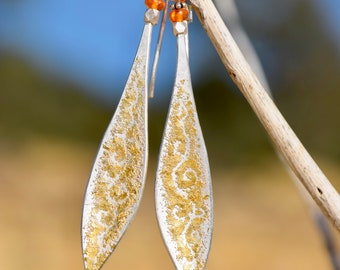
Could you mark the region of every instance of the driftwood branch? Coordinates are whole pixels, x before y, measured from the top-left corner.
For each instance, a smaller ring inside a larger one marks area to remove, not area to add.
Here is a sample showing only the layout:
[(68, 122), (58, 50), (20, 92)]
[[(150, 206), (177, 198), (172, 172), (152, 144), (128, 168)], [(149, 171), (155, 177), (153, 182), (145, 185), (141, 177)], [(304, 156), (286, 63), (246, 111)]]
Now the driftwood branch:
[(288, 124), (263, 87), (245, 59), (238, 47), (211, 0), (190, 0), (204, 28), (208, 34), (228, 72), (233, 80), (245, 97), (263, 125), (277, 149), (288, 165), (329, 220), (340, 230), (340, 196), (304, 147)]
[[(265, 89), (270, 95), (272, 97), (270, 88), (263, 68), (246, 32), (243, 28), (234, 0), (214, 0), (216, 5), (222, 18), (226, 24), (245, 57)], [(283, 161), (284, 164), (293, 181), (296, 185), (302, 200), (308, 209), (311, 216), (323, 242), (334, 270), (340, 270), (340, 258), (337, 253), (337, 249), (335, 243), (335, 239), (327, 220), (319, 208), (295, 175), (286, 163)], [(281, 161), (282, 159), (280, 155), (278, 155)]]

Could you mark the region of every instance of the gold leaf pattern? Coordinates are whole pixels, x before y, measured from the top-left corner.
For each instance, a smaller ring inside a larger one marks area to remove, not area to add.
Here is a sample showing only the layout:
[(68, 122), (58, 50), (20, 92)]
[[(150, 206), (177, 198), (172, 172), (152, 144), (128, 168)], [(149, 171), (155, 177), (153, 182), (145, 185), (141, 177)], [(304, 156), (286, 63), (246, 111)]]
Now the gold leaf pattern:
[(114, 116), (105, 134), (94, 165), (87, 189), (84, 205), (83, 216), (83, 252), (85, 268), (89, 270), (99, 270), (113, 251), (120, 240), (137, 209), (142, 193), (145, 179), (147, 160), (147, 149), (146, 102), (145, 77), (147, 66), (145, 57), (136, 57), (133, 67), (121, 99)]
[(178, 269), (204, 269), (209, 251), (212, 231), (212, 201), (211, 182), (207, 155), (197, 116), (190, 82), (184, 79), (180, 79), (175, 87), (163, 140), (156, 180), (156, 202), (158, 219), (164, 239), (174, 262)]

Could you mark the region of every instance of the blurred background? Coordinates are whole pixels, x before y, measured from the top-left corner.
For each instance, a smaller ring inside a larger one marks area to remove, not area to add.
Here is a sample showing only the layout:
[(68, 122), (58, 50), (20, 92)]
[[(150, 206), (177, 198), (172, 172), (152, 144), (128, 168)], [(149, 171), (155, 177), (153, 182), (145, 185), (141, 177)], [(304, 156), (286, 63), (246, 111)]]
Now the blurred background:
[[(83, 269), (80, 240), (80, 225), (83, 195), (98, 145), (118, 102), (132, 64), (142, 30), (145, 7), (143, 1), (127, 1), (122, 4), (115, 1), (23, 0), (10, 1), (0, 0), (0, 269), (12, 270), (27, 269)], [(214, 187), (215, 227), (211, 252), (207, 269), (259, 269), (263, 270), (298, 269), (332, 269), (322, 241), (294, 184), (276, 156), (262, 127), (245, 100), (231, 81), (198, 20), (194, 17), (194, 22), (190, 26), (190, 60), (194, 89), (199, 115), (209, 154)], [(277, 1), (263, 0), (237, 0), (236, 4), (242, 24), (258, 55), (279, 109), (337, 189), (340, 189), (340, 147), (338, 141), (340, 134), (340, 75), (340, 1), (296, 0)], [(154, 212), (153, 185), (158, 152), (174, 79), (176, 59), (176, 44), (169, 25), (167, 25), (157, 78), (155, 98), (151, 100), (149, 113), (150, 157), (147, 184), (141, 206), (132, 225), (104, 269), (174, 269), (161, 239)], [(232, 0), (219, 0), (217, 4), (227, 21), (230, 16), (223, 5)], [(339, 243), (338, 233), (333, 231), (336, 242)]]

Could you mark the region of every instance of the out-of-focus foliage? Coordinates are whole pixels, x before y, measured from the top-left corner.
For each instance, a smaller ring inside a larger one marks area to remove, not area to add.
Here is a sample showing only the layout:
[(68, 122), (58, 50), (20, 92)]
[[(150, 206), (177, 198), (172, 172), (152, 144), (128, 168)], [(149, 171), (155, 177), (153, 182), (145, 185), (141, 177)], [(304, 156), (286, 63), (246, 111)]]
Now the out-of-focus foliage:
[(24, 62), (13, 57), (5, 56), (0, 57), (0, 134), (2, 138), (14, 142), (19, 142), (27, 137), (36, 135), (54, 137), (61, 137), (81, 141), (92, 141), (97, 140), (110, 117), (111, 110), (105, 107), (86, 96), (75, 86), (60, 82), (51, 78), (41, 77)]
[(338, 158), (340, 157), (340, 148), (337, 141), (340, 137), (340, 124), (339, 120), (340, 110), (340, 79), (339, 75), (340, 69), (340, 59), (334, 44), (321, 26), (322, 22), (318, 21), (316, 14), (310, 9), (308, 4), (301, 5), (299, 9), (296, 10), (288, 24), (281, 26), (276, 33), (272, 33), (271, 47), (274, 48), (275, 55), (280, 67), (279, 76), (274, 84), (275, 94), (277, 103), (293, 128), (301, 138), (305, 145), (314, 152), (321, 154)]

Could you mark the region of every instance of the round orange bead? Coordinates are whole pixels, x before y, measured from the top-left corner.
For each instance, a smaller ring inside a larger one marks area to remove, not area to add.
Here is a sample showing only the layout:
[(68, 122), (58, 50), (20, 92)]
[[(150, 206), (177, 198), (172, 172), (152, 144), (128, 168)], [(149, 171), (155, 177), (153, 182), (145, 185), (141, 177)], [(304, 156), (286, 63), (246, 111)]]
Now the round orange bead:
[(189, 15), (189, 13), (188, 9), (184, 8), (180, 8), (182, 9), (174, 9), (170, 12), (169, 17), (172, 22), (182, 22), (188, 19)]
[(148, 8), (158, 10), (160, 11), (164, 9), (165, 8), (165, 4), (164, 0), (145, 0), (145, 4)]

